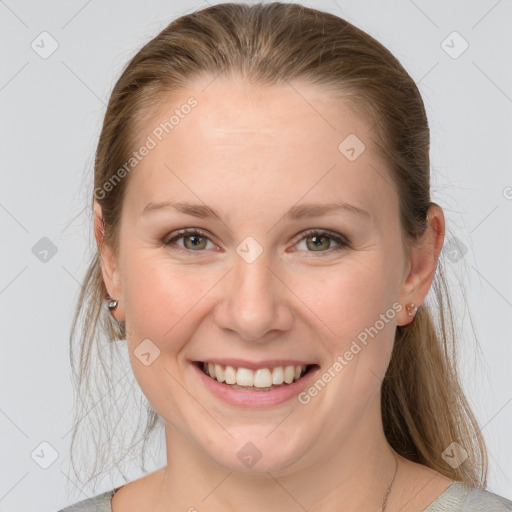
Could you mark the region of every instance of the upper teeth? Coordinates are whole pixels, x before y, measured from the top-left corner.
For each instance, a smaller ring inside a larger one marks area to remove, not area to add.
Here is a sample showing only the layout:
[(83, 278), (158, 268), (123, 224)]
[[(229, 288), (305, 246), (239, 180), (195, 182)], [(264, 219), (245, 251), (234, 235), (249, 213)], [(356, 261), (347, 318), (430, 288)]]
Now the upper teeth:
[(236, 368), (231, 366), (226, 366), (214, 363), (202, 363), (203, 371), (219, 382), (226, 382), (226, 384), (235, 384), (241, 386), (264, 388), (285, 383), (290, 384), (301, 377), (306, 369), (306, 365), (298, 365), (280, 366), (273, 368), (260, 368), (254, 371), (243, 367)]

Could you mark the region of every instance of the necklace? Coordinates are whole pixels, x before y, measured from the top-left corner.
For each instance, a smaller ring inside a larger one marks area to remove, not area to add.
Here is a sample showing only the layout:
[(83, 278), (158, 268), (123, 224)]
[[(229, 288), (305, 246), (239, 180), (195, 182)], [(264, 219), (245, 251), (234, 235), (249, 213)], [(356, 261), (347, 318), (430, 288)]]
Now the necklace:
[(384, 512), (386, 508), (388, 497), (395, 479), (398, 467), (398, 461), (395, 455), (393, 453), (395, 460), (395, 469), (393, 477), (389, 486), (386, 491), (383, 499), (381, 508), (381, 512)]

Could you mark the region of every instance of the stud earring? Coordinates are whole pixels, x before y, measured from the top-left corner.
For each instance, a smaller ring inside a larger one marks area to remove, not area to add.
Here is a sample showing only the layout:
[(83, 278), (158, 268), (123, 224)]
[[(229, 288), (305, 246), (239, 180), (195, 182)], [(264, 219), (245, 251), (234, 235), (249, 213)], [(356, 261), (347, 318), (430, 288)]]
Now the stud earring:
[(114, 312), (116, 309), (118, 305), (119, 301), (115, 299), (114, 299), (107, 294), (106, 297), (107, 302), (108, 300), (107, 306), (110, 313), (115, 320)]
[(405, 306), (408, 314), (410, 317), (414, 317), (417, 312), (418, 308), (414, 303), (410, 303)]
[(108, 308), (111, 313), (113, 311), (117, 308), (118, 304), (118, 300), (112, 299), (108, 301)]

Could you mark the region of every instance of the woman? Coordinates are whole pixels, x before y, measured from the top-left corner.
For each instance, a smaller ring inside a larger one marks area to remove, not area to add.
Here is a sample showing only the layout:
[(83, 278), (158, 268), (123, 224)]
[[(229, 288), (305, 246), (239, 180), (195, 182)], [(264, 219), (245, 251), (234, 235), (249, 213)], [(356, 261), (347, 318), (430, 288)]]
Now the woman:
[[(160, 417), (165, 425), (167, 464), (163, 469), (67, 509), (129, 512), (138, 510), (367, 511), (512, 510), (512, 502), (485, 491), (487, 459), (479, 428), (461, 390), (452, 357), (451, 310), (439, 257), (446, 229), (442, 207), (430, 201), (428, 124), (423, 103), (414, 81), (390, 52), (367, 34), (336, 16), (294, 4), (262, 5), (219, 4), (175, 20), (135, 55), (117, 82), (108, 105), (96, 155), (93, 206), (98, 253), (87, 274), (74, 326), (83, 313), (86, 321), (80, 340), (80, 384), (88, 373), (90, 352), (100, 320), (112, 340), (125, 340), (134, 375), (150, 405), (147, 433)], [(437, 304), (425, 303), (430, 288), (436, 293)]]

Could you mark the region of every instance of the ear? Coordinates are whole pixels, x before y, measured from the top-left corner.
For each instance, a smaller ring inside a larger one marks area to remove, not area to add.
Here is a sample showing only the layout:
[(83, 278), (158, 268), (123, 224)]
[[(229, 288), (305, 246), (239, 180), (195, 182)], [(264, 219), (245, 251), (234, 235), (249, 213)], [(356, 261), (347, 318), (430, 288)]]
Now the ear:
[(112, 313), (115, 318), (119, 321), (124, 321), (124, 311), (122, 298), (122, 290), (117, 261), (112, 250), (108, 245), (104, 243), (104, 235), (105, 233), (101, 206), (96, 200), (94, 203), (94, 233), (100, 254), (101, 270), (106, 291), (111, 298), (118, 300), (118, 307)]
[(408, 313), (405, 308), (406, 304), (413, 303), (418, 307), (423, 303), (432, 283), (437, 266), (439, 255), (443, 246), (445, 230), (445, 223), (444, 214), (441, 208), (437, 204), (432, 203), (427, 212), (427, 227), (424, 233), (418, 240), (415, 246), (411, 248), (405, 281), (402, 286), (399, 302), (405, 307), (400, 312), (397, 318), (397, 325), (407, 325), (414, 319), (408, 315)]

